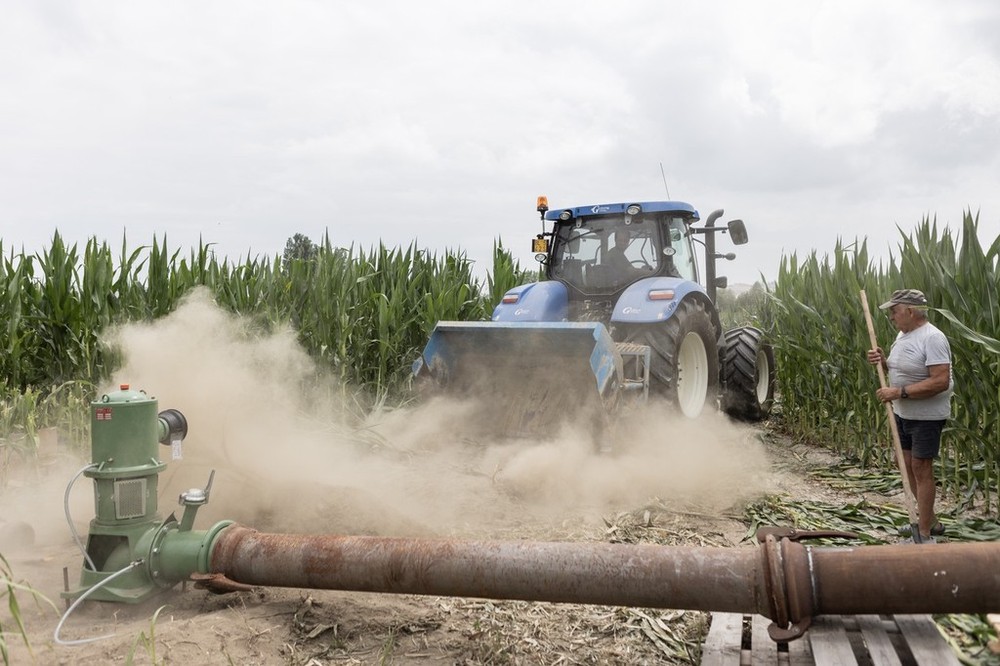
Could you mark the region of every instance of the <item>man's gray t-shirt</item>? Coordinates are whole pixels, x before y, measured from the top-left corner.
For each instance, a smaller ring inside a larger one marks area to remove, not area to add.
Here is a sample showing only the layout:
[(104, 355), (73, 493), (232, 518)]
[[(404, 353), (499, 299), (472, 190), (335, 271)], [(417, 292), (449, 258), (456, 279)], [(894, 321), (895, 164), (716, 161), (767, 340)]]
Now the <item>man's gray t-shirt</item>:
[[(945, 335), (931, 323), (928, 322), (907, 333), (899, 333), (891, 348), (887, 361), (889, 372), (889, 385), (896, 387), (907, 386), (929, 378), (928, 366), (946, 364), (951, 364), (950, 345)], [(948, 389), (934, 396), (924, 399), (900, 399), (893, 402), (894, 412), (902, 418), (917, 420), (938, 420), (950, 418), (950, 400), (954, 386), (953, 375), (949, 367), (949, 385)]]

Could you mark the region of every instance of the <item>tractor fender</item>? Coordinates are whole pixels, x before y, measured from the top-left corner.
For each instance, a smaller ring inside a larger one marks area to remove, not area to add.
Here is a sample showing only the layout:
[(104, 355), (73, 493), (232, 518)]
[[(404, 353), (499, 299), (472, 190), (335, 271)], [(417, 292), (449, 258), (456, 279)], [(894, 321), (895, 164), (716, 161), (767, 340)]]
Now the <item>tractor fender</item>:
[(498, 322), (555, 322), (566, 321), (568, 316), (568, 290), (562, 282), (551, 280), (521, 285), (508, 291), (494, 310), (492, 320)]
[[(611, 321), (615, 323), (650, 323), (666, 321), (676, 313), (680, 303), (686, 299), (692, 299), (704, 303), (706, 310), (710, 315), (717, 330), (722, 331), (717, 311), (703, 286), (694, 281), (670, 277), (651, 277), (640, 280), (629, 286), (619, 298), (612, 314)], [(656, 292), (658, 297), (655, 301), (650, 298), (651, 292)]]

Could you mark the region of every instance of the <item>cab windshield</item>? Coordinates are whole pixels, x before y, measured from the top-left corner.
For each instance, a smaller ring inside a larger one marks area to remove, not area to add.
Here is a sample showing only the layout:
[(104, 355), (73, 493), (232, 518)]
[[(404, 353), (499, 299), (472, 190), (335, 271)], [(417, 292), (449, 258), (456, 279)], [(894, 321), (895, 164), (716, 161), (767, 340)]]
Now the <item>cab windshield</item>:
[(694, 279), (694, 266), (687, 243), (685, 223), (679, 218), (666, 218), (663, 230), (653, 216), (632, 218), (617, 215), (609, 216), (578, 218), (557, 227), (555, 251), (552, 259), (551, 276), (567, 283), (588, 294), (608, 294), (618, 291), (640, 279), (657, 275), (670, 275)]

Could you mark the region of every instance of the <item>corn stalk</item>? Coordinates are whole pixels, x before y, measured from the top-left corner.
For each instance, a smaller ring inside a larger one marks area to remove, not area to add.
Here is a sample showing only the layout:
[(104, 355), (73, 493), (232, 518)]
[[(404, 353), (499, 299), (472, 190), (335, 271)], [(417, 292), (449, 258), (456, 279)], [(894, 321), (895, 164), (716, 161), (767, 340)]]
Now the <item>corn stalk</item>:
[[(775, 336), (782, 410), (788, 429), (796, 436), (822, 442), (869, 465), (884, 467), (893, 465), (884, 414), (874, 397), (877, 381), (863, 354), (870, 345), (856, 295), (863, 289), (879, 299), (902, 287), (924, 290), (931, 304), (930, 319), (946, 334), (951, 342), (956, 389), (942, 450), (945, 489), (957, 494), (972, 489), (982, 492), (988, 510), (998, 510), (996, 490), (1000, 475), (1000, 309), (997, 302), (1000, 280), (997, 265), (1000, 237), (984, 250), (978, 238), (978, 219), (966, 212), (960, 235), (946, 228), (939, 231), (936, 220), (924, 219), (911, 234), (903, 236), (897, 253), (885, 265), (871, 262), (864, 240), (848, 245), (838, 242), (832, 255), (819, 256), (814, 252), (801, 262), (794, 254), (782, 258), (768, 313), (770, 331)], [(887, 348), (897, 334), (886, 317), (876, 317), (875, 325), (880, 345)]]

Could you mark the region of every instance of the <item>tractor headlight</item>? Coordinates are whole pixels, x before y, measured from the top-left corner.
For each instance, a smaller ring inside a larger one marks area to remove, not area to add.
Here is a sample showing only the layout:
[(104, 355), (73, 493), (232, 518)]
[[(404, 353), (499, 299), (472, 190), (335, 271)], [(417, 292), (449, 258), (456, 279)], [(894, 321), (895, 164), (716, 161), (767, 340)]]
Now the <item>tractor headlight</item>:
[(626, 213), (631, 216), (638, 215), (642, 210), (640, 205), (636, 204), (631, 204), (626, 208)]

